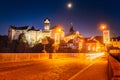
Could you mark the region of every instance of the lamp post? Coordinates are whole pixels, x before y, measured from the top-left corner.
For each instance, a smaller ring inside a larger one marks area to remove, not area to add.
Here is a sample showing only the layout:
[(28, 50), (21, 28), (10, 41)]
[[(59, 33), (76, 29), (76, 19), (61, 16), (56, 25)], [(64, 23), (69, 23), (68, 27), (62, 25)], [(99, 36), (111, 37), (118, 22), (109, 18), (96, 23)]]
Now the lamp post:
[(57, 28), (56, 30), (55, 37), (55, 42), (53, 46), (54, 46), (54, 51), (55, 53), (57, 49), (58, 51), (59, 46), (58, 45), (60, 44), (61, 36), (61, 28)]
[(105, 30), (107, 29), (107, 25), (105, 24), (101, 24), (100, 26), (100, 30), (104, 31)]
[(101, 31), (102, 29), (103, 35), (103, 42), (105, 45), (105, 51), (107, 51), (107, 46), (110, 42), (110, 30), (108, 29), (106, 24), (101, 24), (100, 29)]
[(46, 53), (45, 46), (47, 43), (48, 45), (48, 41), (46, 37), (42, 39), (42, 44), (44, 45), (43, 49), (44, 47), (43, 52)]

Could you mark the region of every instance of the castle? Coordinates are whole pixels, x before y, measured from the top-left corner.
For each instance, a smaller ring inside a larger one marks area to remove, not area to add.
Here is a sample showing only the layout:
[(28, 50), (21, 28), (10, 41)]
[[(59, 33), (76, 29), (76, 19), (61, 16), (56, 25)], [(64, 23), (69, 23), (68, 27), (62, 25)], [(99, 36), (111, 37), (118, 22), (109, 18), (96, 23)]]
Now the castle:
[(21, 27), (10, 26), (8, 32), (8, 37), (10, 41), (17, 40), (19, 40), (21, 34), (24, 34), (24, 38), (26, 43), (28, 43), (30, 47), (35, 47), (33, 46), (39, 43), (46, 44), (48, 44), (48, 41), (46, 41), (46, 37), (51, 37), (49, 38), (54, 39), (54, 44), (60, 44), (60, 41), (63, 40), (64, 40), (67, 45), (68, 46), (64, 45), (68, 48), (77, 49), (81, 50), (83, 48), (83, 44), (84, 46), (87, 45), (86, 49), (87, 48), (90, 52), (91, 50), (94, 51), (98, 51), (98, 49), (100, 46), (98, 42), (94, 41), (92, 41), (92, 42), (88, 40), (89, 41), (85, 41), (85, 40), (81, 34), (80, 35), (79, 31), (75, 31), (73, 28), (73, 26), (71, 22), (71, 27), (68, 34), (65, 37), (65, 33), (64, 30), (61, 26), (57, 25), (52, 27), (50, 27), (50, 19), (46, 18), (44, 21), (44, 29), (42, 30), (36, 30), (33, 26), (31, 27), (27, 26)]
[(44, 21), (44, 29), (42, 30), (36, 30), (32, 25), (31, 29), (29, 26), (20, 27), (10, 26), (8, 32), (8, 36), (10, 41), (14, 40), (18, 40), (20, 35), (23, 33), (24, 34), (28, 44), (31, 45), (33, 45), (37, 43), (42, 43), (42, 39), (46, 38), (44, 37), (49, 37), (55, 40), (55, 43), (58, 44), (60, 43), (60, 40), (63, 40), (65, 35), (65, 33), (61, 26), (55, 26), (51, 28), (50, 27), (50, 19), (46, 18)]

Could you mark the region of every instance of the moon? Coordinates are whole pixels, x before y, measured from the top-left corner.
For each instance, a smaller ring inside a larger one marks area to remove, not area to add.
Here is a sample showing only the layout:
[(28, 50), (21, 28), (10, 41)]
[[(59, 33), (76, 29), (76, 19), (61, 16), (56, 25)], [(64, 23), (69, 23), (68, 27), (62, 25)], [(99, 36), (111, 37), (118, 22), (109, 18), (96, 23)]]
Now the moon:
[(72, 6), (72, 3), (68, 3), (67, 6), (69, 9), (72, 8), (73, 4)]

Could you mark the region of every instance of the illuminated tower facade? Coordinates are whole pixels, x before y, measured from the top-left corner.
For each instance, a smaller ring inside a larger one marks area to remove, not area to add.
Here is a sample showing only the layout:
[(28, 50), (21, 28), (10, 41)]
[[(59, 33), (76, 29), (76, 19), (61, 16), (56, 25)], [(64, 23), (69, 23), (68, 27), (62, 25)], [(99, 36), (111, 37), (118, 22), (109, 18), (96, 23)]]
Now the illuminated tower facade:
[(45, 31), (49, 31), (50, 29), (50, 19), (46, 18), (44, 21), (44, 29)]

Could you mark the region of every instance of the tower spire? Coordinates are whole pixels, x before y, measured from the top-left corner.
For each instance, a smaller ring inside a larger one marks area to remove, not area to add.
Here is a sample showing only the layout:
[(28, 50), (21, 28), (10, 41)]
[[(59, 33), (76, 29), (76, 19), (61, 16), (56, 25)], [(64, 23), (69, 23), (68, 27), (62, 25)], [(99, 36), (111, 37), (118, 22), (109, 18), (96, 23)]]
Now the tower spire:
[(71, 21), (70, 26), (73, 27), (73, 23)]
[(72, 34), (74, 33), (73, 24), (71, 21), (70, 26), (69, 33)]

